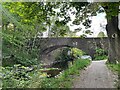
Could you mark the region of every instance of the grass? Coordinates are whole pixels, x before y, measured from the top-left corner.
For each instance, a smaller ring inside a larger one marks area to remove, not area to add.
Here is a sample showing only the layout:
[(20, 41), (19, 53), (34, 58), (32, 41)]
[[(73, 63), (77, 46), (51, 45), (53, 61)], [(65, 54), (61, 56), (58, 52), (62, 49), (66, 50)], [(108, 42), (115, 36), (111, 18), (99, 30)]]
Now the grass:
[[(2, 69), (3, 75), (5, 75), (3, 81), (3, 88), (9, 88), (7, 87), (16, 88), (71, 88), (72, 84), (72, 80), (74, 79), (73, 76), (75, 76), (81, 73), (79, 73), (79, 72), (90, 64), (90, 61), (89, 60), (85, 60), (77, 59), (79, 60), (75, 60), (72, 66), (71, 66), (56, 77), (55, 78), (51, 77), (53, 78), (47, 78), (47, 74), (46, 73), (42, 73), (40, 69), (35, 69), (34, 71), (26, 73), (27, 67), (22, 66), (18, 65), (15, 65), (14, 67), (10, 67), (6, 68), (8, 67)], [(50, 70), (55, 70), (55, 68), (50, 68), (52, 69), (47, 69)]]
[(107, 64), (108, 68), (109, 68), (114, 72), (119, 72), (120, 67), (119, 69), (120, 64)]
[(119, 90), (120, 88), (120, 63), (116, 64), (111, 64), (107, 63), (108, 68), (113, 71), (113, 72), (118, 74), (118, 80), (116, 85)]
[(63, 70), (63, 74), (62, 72), (57, 78), (45, 78), (42, 80), (41, 87), (44, 88), (71, 88), (72, 84), (73, 77), (72, 79), (71, 76), (81, 74), (79, 72), (90, 64), (90, 61), (88, 60), (83, 60), (77, 59), (79, 60), (76, 60), (72, 66), (64, 71)]
[(100, 56), (96, 56), (95, 58), (96, 62), (98, 60), (104, 60), (108, 58), (108, 56), (104, 55)]

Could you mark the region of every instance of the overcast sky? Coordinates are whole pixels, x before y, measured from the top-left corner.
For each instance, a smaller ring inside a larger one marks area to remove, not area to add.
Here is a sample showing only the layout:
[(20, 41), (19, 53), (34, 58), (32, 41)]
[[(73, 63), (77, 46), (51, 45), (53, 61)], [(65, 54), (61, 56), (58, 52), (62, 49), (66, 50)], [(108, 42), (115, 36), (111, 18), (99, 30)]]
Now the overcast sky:
[[(87, 35), (87, 37), (97, 37), (99, 33), (99, 32), (103, 31), (106, 36), (107, 36), (106, 30), (100, 26), (105, 26), (107, 23), (107, 21), (105, 17), (107, 15), (104, 13), (98, 13), (100, 14), (96, 14), (98, 15), (96, 16), (91, 17), (92, 23), (91, 24), (91, 28), (87, 29), (88, 30), (90, 30), (94, 33), (91, 35)], [(76, 25), (74, 25), (73, 27), (72, 22), (75, 18), (74, 14), (73, 16), (72, 14), (71, 17), (72, 21), (71, 21), (67, 24), (70, 28), (70, 30), (75, 31), (73, 30), (79, 27), (83, 29), (81, 31), (76, 33), (77, 36), (79, 36), (83, 34), (83, 31), (87, 30), (85, 28), (82, 24), (78, 26)], [(48, 33), (49, 32), (44, 32), (43, 35), (43, 37), (47, 37)]]
[[(106, 34), (105, 35), (107, 35), (106, 32), (106, 30), (100, 26), (105, 26), (107, 23), (107, 21), (105, 17), (107, 15), (105, 13), (101, 13), (96, 16), (91, 17), (92, 23), (91, 24), (91, 28), (87, 29), (88, 30), (90, 30), (94, 33), (91, 35), (87, 35), (87, 37), (97, 37), (98, 33), (102, 31)], [(76, 33), (76, 35), (80, 36), (81, 35), (84, 33), (82, 32), (86, 30), (83, 25), (82, 24), (79, 26), (76, 25), (72, 26), (71, 27), (72, 22), (69, 22), (68, 25), (70, 26), (70, 30), (72, 30), (72, 31), (77, 28), (80, 27), (83, 29), (81, 31)], [(72, 17), (73, 21), (75, 17), (73, 15)]]

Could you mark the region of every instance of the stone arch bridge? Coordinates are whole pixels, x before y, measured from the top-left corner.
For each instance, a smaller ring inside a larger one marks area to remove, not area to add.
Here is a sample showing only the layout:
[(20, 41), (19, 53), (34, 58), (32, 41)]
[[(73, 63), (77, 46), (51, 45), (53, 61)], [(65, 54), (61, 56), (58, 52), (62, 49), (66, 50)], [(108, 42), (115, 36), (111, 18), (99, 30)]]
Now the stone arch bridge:
[(94, 57), (96, 47), (98, 47), (102, 48), (107, 51), (109, 47), (108, 40), (108, 38), (107, 37), (101, 38), (67, 38), (61, 37), (59, 38), (36, 38), (34, 41), (34, 45), (37, 46), (38, 49), (40, 49), (40, 55), (43, 62), (44, 62), (44, 59), (47, 55), (48, 54), (53, 51), (59, 48), (64, 47), (74, 47), (79, 49), (83, 51), (87, 54), (89, 54), (93, 59)]

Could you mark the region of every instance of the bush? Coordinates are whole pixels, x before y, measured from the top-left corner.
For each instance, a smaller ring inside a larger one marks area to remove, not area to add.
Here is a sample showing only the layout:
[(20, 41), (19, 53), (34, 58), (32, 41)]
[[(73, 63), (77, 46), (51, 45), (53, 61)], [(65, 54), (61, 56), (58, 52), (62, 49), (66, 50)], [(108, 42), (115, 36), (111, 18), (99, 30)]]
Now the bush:
[(70, 87), (72, 83), (71, 80), (72, 80), (70, 76), (72, 75), (79, 74), (79, 70), (84, 68), (85, 67), (90, 64), (90, 61), (88, 60), (83, 60), (77, 59), (79, 60), (75, 60), (72, 66), (64, 71), (59, 75), (55, 78), (47, 78), (47, 74), (45, 73), (41, 73), (41, 69), (37, 69), (37, 67), (36, 66), (30, 67), (32, 68), (24, 66), (19, 64), (15, 65), (12, 67), (2, 67), (3, 86), (1, 87), (6, 88), (68, 88)]
[(97, 60), (103, 60), (108, 58), (107, 53), (106, 51), (100, 48), (96, 48), (96, 54), (94, 56), (96, 61)]
[(96, 56), (95, 59), (96, 60), (103, 60), (108, 58), (108, 56), (104, 55), (100, 56)]
[[(64, 48), (58, 56), (57, 55), (55, 59), (56, 61), (59, 60), (57, 61), (61, 60), (68, 61), (76, 59), (84, 54), (84, 52), (79, 49), (75, 48), (65, 48), (65, 50)], [(70, 55), (68, 55), (68, 51), (70, 51)]]
[(8, 87), (13, 88), (17, 88), (15, 87), (19, 88), (23, 88), (24, 87), (29, 83), (30, 77), (28, 74), (27, 72), (26, 74), (27, 69), (28, 68), (20, 65), (14, 65), (14, 67), (2, 67), (3, 77), (3, 88), (10, 88)]
[(19, 45), (19, 43), (16, 47), (17, 42), (16, 44), (13, 44), (14, 41), (11, 41), (11, 42), (5, 39), (4, 40), (5, 36), (3, 39), (3, 43), (2, 48), (3, 46), (2, 51), (2, 59), (3, 57), (2, 64), (4, 66), (13, 66), (15, 64), (21, 64), (25, 66), (28, 66), (33, 65), (38, 63), (38, 52), (39, 50), (38, 49), (34, 47), (34, 49), (29, 50), (28, 46), (24, 43), (23, 45)]
[[(41, 78), (47, 77), (47, 74), (43, 73), (41, 73), (38, 69), (34, 69), (36, 68), (35, 66), (33, 70), (33, 68), (23, 66), (19, 64), (16, 64), (18, 65), (14, 65), (13, 67), (2, 67), (2, 72), (3, 82), (3, 86), (1, 87), (6, 88), (23, 88), (32, 87), (30, 86), (34, 87), (33, 84), (34, 83), (36, 83), (36, 79), (37, 80)], [(39, 85), (40, 83), (42, 81), (39, 81)]]

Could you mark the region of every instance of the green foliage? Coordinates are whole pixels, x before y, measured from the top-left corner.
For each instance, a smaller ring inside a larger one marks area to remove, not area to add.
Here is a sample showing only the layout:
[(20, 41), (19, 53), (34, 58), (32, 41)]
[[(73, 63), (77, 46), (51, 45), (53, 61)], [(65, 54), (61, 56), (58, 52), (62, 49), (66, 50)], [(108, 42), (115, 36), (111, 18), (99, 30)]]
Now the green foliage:
[(12, 67), (1, 67), (2, 71), (3, 86), (1, 87), (6, 88), (70, 88), (72, 83), (71, 75), (75, 75), (79, 73), (79, 69), (80, 70), (84, 68), (90, 64), (90, 61), (88, 60), (82, 60), (78, 59), (77, 61), (76, 59), (73, 65), (58, 76), (55, 78), (47, 78), (47, 74), (45, 73), (41, 73), (41, 68), (39, 71), (36, 66), (28, 67), (23, 66), (19, 64), (15, 65)]
[(99, 37), (106, 37), (104, 33), (105, 32), (100, 31), (102, 32), (98, 32), (100, 33), (96, 36)]
[(75, 58), (78, 58), (80, 57), (85, 53), (81, 50), (76, 48), (73, 48), (72, 47), (71, 52)]
[(58, 25), (54, 24), (51, 29), (50, 34), (51, 32), (51, 37), (64, 37), (68, 35), (68, 33), (66, 33), (70, 31), (68, 26), (66, 25)]
[[(7, 65), (9, 64), (9, 65), (13, 64), (12, 65), (17, 63), (18, 64), (26, 65), (37, 64), (37, 61), (39, 56), (38, 54), (39, 50), (35, 47), (34, 46), (34, 42), (32, 42), (32, 45), (27, 45), (28, 40), (29, 40), (32, 38), (36, 38), (40, 32), (46, 31), (46, 28), (48, 20), (47, 19), (48, 11), (50, 11), (49, 14), (54, 15), (54, 12), (51, 7), (53, 7), (51, 2), (50, 4), (49, 2), (45, 4), (46, 3), (36, 2), (5, 2), (1, 4), (0, 5), (2, 5), (2, 10), (3, 18), (2, 16), (3, 26), (2, 25), (3, 33), (2, 31), (3, 39), (3, 63)], [(16, 63), (10, 64), (11, 63), (6, 64), (6, 62), (11, 62), (9, 61), (13, 60), (11, 61)], [(65, 33), (61, 31), (59, 32), (62, 32), (62, 35)]]
[[(85, 21), (82, 23), (88, 28), (90, 27), (91, 21), (87, 18), (90, 16), (96, 15), (97, 11), (102, 12), (99, 8), (99, 4), (101, 4), (105, 10), (107, 14), (107, 17), (110, 18), (113, 16), (117, 16), (119, 11), (118, 9), (119, 3), (97, 3), (77, 2), (45, 2), (47, 3), (39, 2), (5, 2), (3, 3), (2, 4), (3, 8), (2, 9), (2, 21), (3, 26), (2, 24), (3, 33), (2, 31), (3, 41), (2, 49), (3, 53), (3, 65), (8, 66), (13, 66), (11, 67), (4, 67), (2, 68), (3, 74), (2, 73), (3, 81), (3, 86), (4, 88), (8, 87), (19, 88), (33, 88), (37, 87), (38, 88), (45, 87), (49, 88), (54, 87), (54, 88), (63, 87), (70, 87), (70, 83), (71, 79), (70, 79), (69, 75), (71, 75), (79, 73), (79, 69), (83, 69), (85, 67), (89, 64), (89, 61), (85, 60), (77, 60), (73, 63), (75, 64), (65, 71), (63, 73), (60, 77), (56, 78), (46, 78), (47, 75), (42, 73), (38, 70), (37, 69), (33, 71), (29, 72), (28, 67), (24, 67), (26, 66), (30, 66), (33, 64), (37, 64), (37, 62), (39, 55), (39, 50), (35, 47), (34, 46), (34, 42), (33, 42), (32, 46), (25, 44), (27, 43), (29, 39), (37, 37), (38, 33), (42, 33), (42, 32), (46, 31), (47, 27), (48, 26), (52, 27), (51, 34), (51, 36), (56, 36), (58, 37), (63, 36), (67, 36), (68, 33), (73, 33), (69, 35), (74, 35), (75, 37), (75, 33), (71, 32), (66, 24), (67, 22), (71, 20), (70, 15), (75, 15), (75, 21), (73, 21), (73, 24), (81, 24), (81, 21)], [(67, 60), (74, 59), (82, 55), (81, 51), (80, 51), (76, 49), (71, 49), (72, 53), (71, 56), (67, 55), (69, 49), (66, 49), (62, 51), (62, 53), (55, 59), (58, 60)], [(107, 56), (103, 54), (105, 51), (101, 49), (97, 48), (96, 51), (95, 59), (105, 59)], [(75, 8), (75, 10), (73, 11), (77, 10), (77, 12), (72, 12), (71, 14), (67, 13), (73, 8)], [(61, 12), (55, 12), (53, 8), (58, 9), (59, 7), (60, 11)], [(88, 29), (85, 33), (90, 34), (88, 33), (92, 33)], [(111, 66), (115, 69), (117, 69), (117, 67), (113, 65)], [(64, 19), (60, 21), (58, 19), (60, 17)], [(87, 36), (84, 34), (81, 36), (83, 38)], [(51, 17), (55, 17), (56, 16), (55, 20), (51, 19)], [(21, 65), (15, 65), (13, 64), (23, 64)], [(13, 27), (8, 25), (13, 24)], [(91, 15), (86, 15), (89, 13)], [(54, 25), (51, 24), (53, 23)]]
[(118, 16), (119, 10), (119, 8), (120, 2), (103, 2), (105, 3), (100, 3), (101, 5), (104, 9), (107, 15), (107, 19), (110, 19), (114, 16)]
[(72, 84), (72, 79), (74, 78), (71, 78), (71, 75), (75, 75), (79, 73), (80, 70), (84, 68), (90, 64), (90, 61), (88, 60), (83, 60), (77, 59), (79, 60), (75, 60), (75, 61), (72, 67), (71, 67), (67, 69), (61, 74), (57, 77), (55, 78), (44, 78), (44, 80), (42, 82), (42, 87), (45, 88), (71, 88)]
[(120, 79), (119, 81), (120, 77), (120, 63), (116, 64), (113, 64), (107, 63), (108, 68), (111, 69), (114, 73), (118, 74), (118, 81), (115, 81), (118, 83), (116, 85), (119, 90), (120, 86)]
[[(17, 18), (18, 21), (24, 25), (30, 25), (28, 26), (32, 25), (34, 28), (32, 29), (35, 29), (36, 26), (34, 25), (38, 24), (38, 20), (39, 22), (39, 24), (45, 20), (47, 16), (46, 13), (44, 6), (45, 8), (45, 6), (40, 4), (36, 2), (5, 2), (2, 4), (7, 10), (8, 8), (8, 10), (11, 14), (12, 15), (16, 18)], [(18, 23), (14, 23), (13, 19), (12, 21), (8, 21), (15, 24), (16, 24)], [(16, 25), (17, 27), (19, 26), (17, 25)]]
[(108, 55), (107, 57), (106, 52), (105, 50), (100, 48), (96, 48), (96, 54), (94, 56), (96, 61), (97, 60), (102, 60), (107, 59)]
[[(1, 67), (2, 71), (2, 76), (3, 86), (1, 87), (6, 88), (34, 88), (33, 83), (37, 85), (38, 81), (39, 83), (40, 84), (41, 84), (41, 80), (43, 80), (40, 78), (44, 78), (48, 76), (46, 75), (48, 74), (42, 73), (37, 69), (37, 66), (27, 67), (20, 65), (21, 64), (17, 64), (12, 67)], [(37, 83), (36, 84), (36, 79), (37, 81), (39, 78), (39, 82), (38, 80)]]
[(107, 63), (107, 65), (112, 71), (120, 73), (120, 64), (111, 64)]
[(97, 48), (96, 51), (97, 54), (100, 55), (104, 54), (104, 50), (100, 48)]
[(18, 87), (16, 88), (21, 88), (26, 87), (29, 82), (29, 80), (30, 76), (26, 73), (27, 68), (23, 66), (18, 65), (14, 65), (14, 67), (2, 67), (3, 77), (3, 88), (8, 88), (9, 87), (14, 88)]
[[(62, 52), (60, 52), (60, 53), (58, 56), (57, 55), (55, 60), (62, 60), (67, 61), (76, 59), (83, 55), (84, 52), (76, 48), (65, 48), (65, 50), (64, 48)], [(68, 55), (68, 52), (70, 52), (70, 55)]]
[[(13, 64), (17, 64), (28, 65), (37, 64), (38, 57), (36, 53), (38, 52), (38, 49), (34, 48), (30, 49), (27, 47), (31, 47), (26, 44), (26, 43), (28, 40), (29, 39), (35, 35), (37, 33), (35, 32), (31, 32), (31, 30), (29, 34), (28, 35), (28, 31), (24, 31), (14, 30), (13, 28), (9, 27), (8, 28), (6, 31), (3, 27), (2, 35), (3, 37), (2, 42), (3, 46), (2, 44), (3, 62), (3, 66), (7, 66), (5, 65), (12, 66)], [(12, 16), (11, 18), (13, 18)]]
[(2, 48), (3, 52), (3, 63), (2, 61), (4, 67), (5, 66), (13, 66), (15, 64), (20, 64), (28, 66), (29, 65), (37, 64), (38, 62), (37, 56), (38, 57), (36, 53), (38, 52), (38, 50), (34, 48), (34, 49), (31, 50), (32, 53), (29, 52), (31, 51), (27, 51), (25, 47), (21, 47), (20, 43), (19, 45), (19, 40), (17, 44), (14, 40), (11, 40), (9, 43), (8, 40), (4, 39), (3, 40), (3, 44)]
[(83, 34), (79, 36), (81, 37), (79, 38), (86, 38), (88, 36), (84, 34)]
[(67, 70), (65, 71), (63, 75), (66, 75), (64, 76), (65, 78), (69, 75), (79, 74), (79, 70), (83, 69), (84, 68), (90, 64), (90, 61), (86, 59), (85, 60), (77, 59), (76, 61), (75, 59), (73, 66), (72, 66)]
[(96, 56), (94, 60), (104, 60), (108, 58), (108, 56), (104, 55), (100, 56)]
[(66, 61), (70, 60), (70, 56), (66, 53), (69, 53), (67, 52), (71, 50), (68, 48), (66, 48), (62, 50), (58, 56), (56, 56), (55, 60), (59, 60), (57, 61), (62, 60), (66, 60)]

